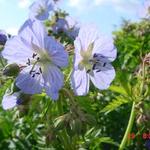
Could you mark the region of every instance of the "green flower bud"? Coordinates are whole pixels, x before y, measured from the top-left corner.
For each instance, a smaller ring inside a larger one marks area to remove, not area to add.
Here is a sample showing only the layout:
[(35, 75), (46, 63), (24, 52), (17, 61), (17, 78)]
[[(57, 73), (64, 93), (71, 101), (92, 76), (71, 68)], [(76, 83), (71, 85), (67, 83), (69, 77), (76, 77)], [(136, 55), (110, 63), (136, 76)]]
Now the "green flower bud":
[(10, 76), (15, 76), (13, 77), (17, 76), (20, 71), (20, 70), (19, 66), (15, 63), (11, 64), (10, 64), (5, 67), (3, 71), (3, 75)]

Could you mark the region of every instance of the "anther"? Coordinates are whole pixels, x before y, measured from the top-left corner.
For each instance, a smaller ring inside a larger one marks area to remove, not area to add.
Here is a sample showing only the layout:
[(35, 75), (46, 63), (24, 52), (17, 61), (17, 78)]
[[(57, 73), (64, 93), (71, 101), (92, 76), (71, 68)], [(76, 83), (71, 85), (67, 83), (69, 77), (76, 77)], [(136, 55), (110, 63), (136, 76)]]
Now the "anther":
[(30, 65), (30, 59), (28, 57), (28, 62), (25, 64)]
[(100, 72), (101, 70), (100, 69), (95, 72)]
[(106, 63), (104, 63), (103, 66), (104, 68), (106, 65)]
[(35, 73), (35, 72), (36, 71), (32, 70), (29, 72), (30, 74)]
[(33, 74), (32, 76), (34, 79), (35, 75), (35, 74)]
[(94, 58), (98, 56), (95, 52), (93, 56)]
[(96, 66), (96, 64), (94, 64), (92, 68), (92, 70), (95, 70)]
[(42, 70), (40, 66), (39, 70), (41, 74), (42, 72)]
[(38, 75), (40, 75), (40, 73), (38, 72), (35, 73)]
[(34, 58), (38, 55), (36, 53), (33, 53), (32, 58)]

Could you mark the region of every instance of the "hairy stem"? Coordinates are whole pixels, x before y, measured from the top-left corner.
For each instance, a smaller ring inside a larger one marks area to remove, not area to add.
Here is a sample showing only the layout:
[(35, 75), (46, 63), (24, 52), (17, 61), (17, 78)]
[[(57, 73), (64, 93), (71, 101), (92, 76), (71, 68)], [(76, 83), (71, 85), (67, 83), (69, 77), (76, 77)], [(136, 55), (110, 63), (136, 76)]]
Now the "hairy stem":
[(130, 117), (127, 128), (126, 129), (124, 136), (119, 147), (119, 150), (123, 150), (125, 148), (127, 140), (128, 140), (128, 136), (130, 133), (131, 132), (134, 121), (135, 115), (135, 102), (133, 102), (131, 111), (130, 116)]

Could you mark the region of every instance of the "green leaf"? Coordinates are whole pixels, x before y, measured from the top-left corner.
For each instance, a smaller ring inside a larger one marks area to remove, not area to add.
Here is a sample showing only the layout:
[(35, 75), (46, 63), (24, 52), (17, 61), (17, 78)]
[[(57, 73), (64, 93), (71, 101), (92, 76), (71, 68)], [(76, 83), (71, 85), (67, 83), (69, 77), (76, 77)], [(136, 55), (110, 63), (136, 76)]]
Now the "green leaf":
[(12, 81), (11, 80), (7, 80), (9, 81), (6, 81), (4, 85), (1, 86), (0, 84), (0, 102), (1, 100), (1, 99), (3, 96), (7, 88), (10, 87)]
[(122, 87), (117, 86), (113, 85), (112, 84), (109, 88), (111, 91), (116, 92), (122, 95), (127, 96), (128, 96), (128, 94), (124, 88)]
[(120, 96), (119, 96), (117, 97), (115, 98), (117, 99), (113, 99), (112, 102), (111, 102), (100, 111), (102, 112), (109, 113), (122, 105), (127, 103), (132, 102), (128, 99), (126, 99)]
[(118, 147), (120, 145), (116, 142), (114, 142), (114, 140), (109, 137), (98, 137), (94, 138), (94, 140), (92, 142), (92, 143), (94, 147), (92, 148), (96, 148), (95, 149), (101, 145), (101, 143), (106, 143), (114, 145)]
[(92, 106), (92, 100), (87, 96), (81, 96), (83, 97), (80, 96), (76, 98), (76, 99), (78, 103), (81, 107), (83, 109), (89, 113), (89, 114), (93, 114), (94, 116), (95, 113), (91, 106)]

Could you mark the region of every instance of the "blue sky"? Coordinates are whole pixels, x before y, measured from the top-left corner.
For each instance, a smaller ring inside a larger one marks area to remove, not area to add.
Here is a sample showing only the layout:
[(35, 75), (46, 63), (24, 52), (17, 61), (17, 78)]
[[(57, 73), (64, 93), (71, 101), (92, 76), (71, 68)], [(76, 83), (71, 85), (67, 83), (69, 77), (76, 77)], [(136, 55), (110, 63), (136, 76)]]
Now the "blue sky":
[[(82, 23), (92, 23), (96, 24), (101, 31), (102, 32), (111, 35), (111, 32), (120, 26), (122, 19), (122, 18), (129, 19), (133, 21), (138, 21), (139, 17), (139, 11), (143, 5), (144, 0), (61, 0), (60, 5), (59, 3), (60, 8), (64, 9), (65, 10), (78, 21)], [(10, 0), (8, 1), (4, 0), (0, 0), (0, 29), (6, 30), (6, 31), (12, 33), (10, 34), (15, 34), (19, 28), (28, 17), (29, 10), (28, 9), (29, 5), (34, 1), (32, 0)]]

